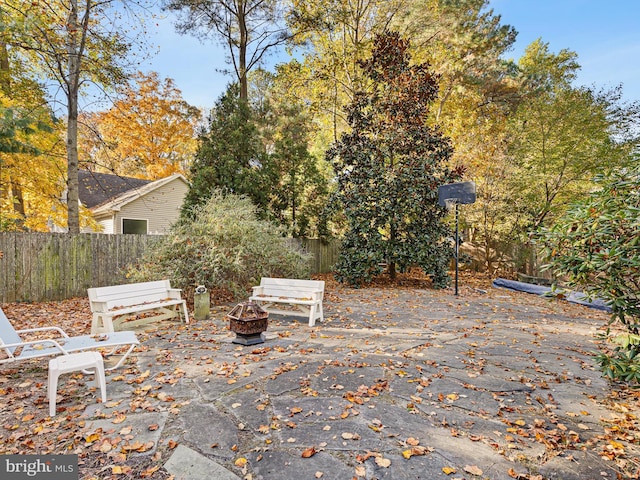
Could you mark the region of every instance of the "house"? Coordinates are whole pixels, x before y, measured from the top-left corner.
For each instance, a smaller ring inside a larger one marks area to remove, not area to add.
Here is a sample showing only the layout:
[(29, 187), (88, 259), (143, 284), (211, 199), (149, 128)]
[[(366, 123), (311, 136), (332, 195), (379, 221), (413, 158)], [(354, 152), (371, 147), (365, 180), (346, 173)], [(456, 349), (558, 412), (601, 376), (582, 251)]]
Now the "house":
[(92, 212), (94, 218), (102, 227), (102, 233), (117, 234), (166, 234), (171, 225), (178, 220), (182, 203), (189, 187), (189, 183), (183, 175), (179, 174), (153, 181), (96, 172), (80, 169), (79, 174), (79, 201)]

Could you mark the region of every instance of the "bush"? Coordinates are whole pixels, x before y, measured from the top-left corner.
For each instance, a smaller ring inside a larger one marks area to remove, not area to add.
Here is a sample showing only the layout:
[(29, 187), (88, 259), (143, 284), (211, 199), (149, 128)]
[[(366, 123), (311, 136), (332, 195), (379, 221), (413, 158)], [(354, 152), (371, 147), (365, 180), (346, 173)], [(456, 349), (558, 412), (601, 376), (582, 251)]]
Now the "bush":
[(193, 220), (184, 220), (173, 227), (166, 239), (147, 252), (138, 266), (128, 269), (127, 276), (135, 281), (143, 281), (165, 278), (171, 279), (173, 286), (184, 289), (187, 295), (198, 285), (204, 285), (211, 291), (218, 291), (229, 295), (234, 299), (246, 298), (252, 286), (258, 284), (261, 277), (309, 278), (310, 272), (309, 256), (283, 236), (280, 228), (268, 222), (257, 219), (256, 209), (248, 198), (231, 195), (222, 195), (218, 190), (205, 205), (194, 208)]
[(625, 168), (611, 174), (598, 176), (595, 180), (601, 187), (582, 202), (574, 205), (551, 228), (542, 230), (537, 237), (549, 262), (546, 268), (552, 270), (555, 276), (564, 280), (569, 288), (579, 288), (592, 298), (599, 297), (609, 304), (612, 310), (611, 323), (618, 322), (627, 330), (626, 334), (614, 338), (612, 355), (605, 353), (598, 356), (598, 361), (605, 374), (611, 378), (640, 380), (640, 374), (636, 375), (640, 358), (640, 343), (634, 340), (640, 332), (640, 164), (632, 168)]

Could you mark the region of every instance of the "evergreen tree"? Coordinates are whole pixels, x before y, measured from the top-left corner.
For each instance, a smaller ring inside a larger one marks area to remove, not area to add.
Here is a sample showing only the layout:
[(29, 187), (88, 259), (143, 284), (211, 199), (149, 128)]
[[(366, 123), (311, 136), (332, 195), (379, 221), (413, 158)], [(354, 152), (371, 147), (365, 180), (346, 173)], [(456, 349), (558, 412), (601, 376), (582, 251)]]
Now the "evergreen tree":
[(317, 157), (325, 155), (310, 153), (309, 147), (314, 129), (307, 107), (302, 101), (287, 95), (287, 87), (275, 81), (276, 77), (272, 74), (263, 70), (257, 70), (250, 78), (252, 105), (260, 124), (261, 136), (270, 160), (269, 165), (273, 172), (272, 177), (276, 183), (272, 186), (269, 197), (269, 209), (273, 219), (283, 227), (288, 235), (295, 237), (315, 237), (322, 231), (321, 218), (329, 193), (329, 179), (331, 175), (331, 168), (323, 159), (319, 161)]
[(452, 153), (451, 143), (438, 129), (427, 124), (429, 109), (438, 92), (437, 78), (430, 72), (428, 64), (410, 65), (409, 44), (394, 32), (386, 32), (376, 37), (371, 57), (360, 63), (368, 83), (367, 90), (357, 93), (347, 112), (351, 132), (343, 134), (327, 153), (334, 166), (338, 187), (333, 206), (341, 205), (349, 225), (343, 241), (341, 256), (335, 268), (338, 280), (357, 286), (382, 272), (381, 264), (387, 264), (391, 278), (395, 279), (396, 270), (404, 271), (415, 264), (432, 276), (434, 286), (443, 287), (449, 283), (448, 266), (453, 253), (450, 230), (443, 220), (446, 213), (437, 203), (437, 186), (459, 180), (463, 169), (451, 170), (447, 165)]
[(239, 98), (236, 85), (232, 85), (218, 100), (211, 113), (209, 127), (200, 135), (198, 149), (190, 169), (191, 187), (185, 198), (182, 208), (182, 216), (192, 218), (193, 207), (206, 204), (217, 188), (224, 194), (246, 195), (253, 202), (262, 218), (267, 217), (270, 186), (273, 182), (269, 161), (264, 149), (259, 132), (247, 102)]

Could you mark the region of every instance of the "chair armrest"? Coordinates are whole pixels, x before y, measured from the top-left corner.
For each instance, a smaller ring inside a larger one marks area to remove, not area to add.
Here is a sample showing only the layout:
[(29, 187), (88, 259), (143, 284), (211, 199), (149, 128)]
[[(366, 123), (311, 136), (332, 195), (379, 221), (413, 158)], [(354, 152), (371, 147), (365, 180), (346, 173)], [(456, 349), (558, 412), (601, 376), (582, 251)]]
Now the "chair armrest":
[(42, 339), (40, 340), (27, 341), (16, 343), (6, 344), (2, 344), (1, 348), (6, 349), (14, 347), (23, 347), (28, 345), (49, 344), (55, 347), (63, 354), (69, 354), (59, 343), (59, 342), (54, 339)]
[(182, 289), (174, 288), (172, 288), (168, 290), (168, 298), (175, 299), (181, 299), (181, 293)]
[(69, 335), (65, 334), (67, 333), (59, 327), (37, 327), (39, 328), (34, 328), (18, 330), (16, 331), (18, 334), (25, 333), (39, 332), (48, 331), (54, 331), (58, 332), (61, 336), (65, 338), (69, 338)]
[(263, 286), (255, 286), (253, 287), (252, 288), (252, 292), (253, 290), (252, 296), (262, 295), (264, 288)]
[(94, 312), (107, 312), (108, 310), (106, 301), (92, 300), (90, 302), (91, 311)]

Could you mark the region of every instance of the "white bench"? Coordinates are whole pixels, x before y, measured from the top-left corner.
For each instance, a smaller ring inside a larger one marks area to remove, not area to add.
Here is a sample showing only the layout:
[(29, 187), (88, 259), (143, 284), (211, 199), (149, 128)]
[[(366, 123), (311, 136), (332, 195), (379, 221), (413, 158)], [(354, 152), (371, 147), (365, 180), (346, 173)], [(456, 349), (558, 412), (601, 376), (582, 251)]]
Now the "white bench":
[[(249, 300), (258, 304), (269, 313), (285, 315), (292, 315), (308, 317), (310, 326), (314, 326), (316, 320), (323, 321), (323, 308), (322, 304), (324, 292), (324, 281), (276, 278), (262, 278), (259, 286), (253, 287), (253, 293)], [(288, 309), (280, 308), (279, 305), (287, 305), (292, 308)]]
[[(157, 281), (91, 288), (88, 289), (88, 295), (93, 315), (91, 333), (113, 332), (124, 324), (126, 329), (148, 323), (178, 317), (188, 324), (188, 315), (186, 301), (181, 298), (181, 290), (171, 288), (169, 279)], [(144, 314), (142, 318), (137, 318), (139, 314)], [(156, 315), (149, 315), (152, 311)]]

